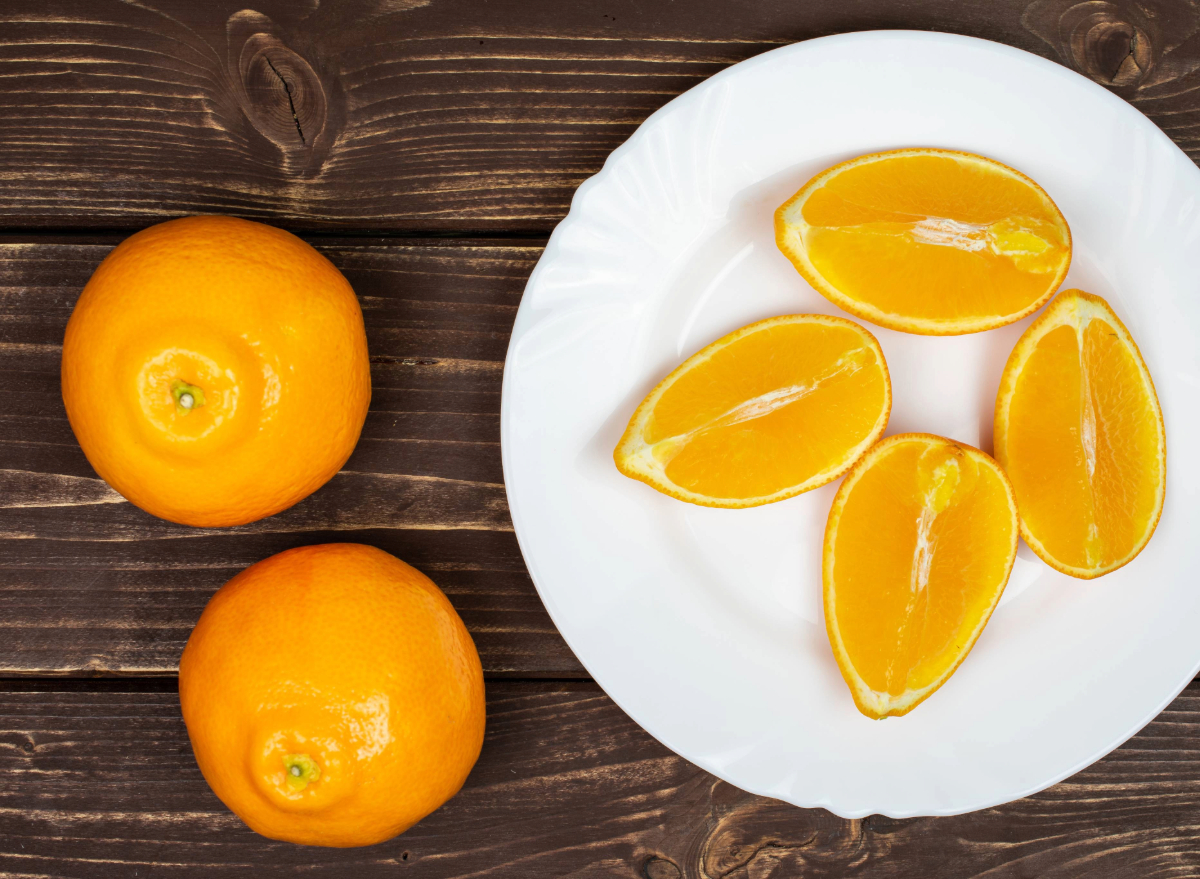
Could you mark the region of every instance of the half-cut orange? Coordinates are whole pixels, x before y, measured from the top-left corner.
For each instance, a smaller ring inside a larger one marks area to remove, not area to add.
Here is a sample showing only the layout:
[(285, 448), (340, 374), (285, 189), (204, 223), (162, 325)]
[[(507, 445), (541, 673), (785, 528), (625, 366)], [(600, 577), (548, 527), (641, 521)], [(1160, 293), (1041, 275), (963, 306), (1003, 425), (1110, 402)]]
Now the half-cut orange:
[(1033, 551), (1052, 567), (1071, 576), (1090, 580), (1128, 563), (1147, 545), (1159, 520), (1165, 499), (1166, 459), (1164, 422), (1151, 376), (1132, 337), (1104, 299), (1078, 290), (1064, 291), (1018, 340), (1003, 373), (995, 410), (995, 452), (1014, 485), (1021, 519), (1021, 533)]
[(875, 719), (906, 714), (940, 687), (960, 665), (977, 640), (1001, 596), (1014, 563), (1018, 539), (1017, 509), (1010, 483), (996, 462), (978, 449), (927, 434), (901, 434), (878, 443), (856, 464), (839, 488), (830, 511), (824, 540), (823, 581), (826, 627), (835, 658), (860, 712)]
[(1014, 322), (1041, 307), (1064, 280), (1071, 258), (1071, 235), (1064, 217), (1047, 193), (1031, 179), (1007, 166), (979, 155), (940, 149), (906, 149), (866, 155), (835, 166), (816, 176), (775, 212), (776, 243), (800, 273), (820, 293), (845, 310), (884, 327), (914, 333), (939, 335), (978, 332)]
[(748, 507), (778, 501), (825, 484), (840, 475), (883, 434), (891, 410), (891, 387), (883, 352), (871, 332), (844, 318), (809, 314), (770, 318), (737, 330), (694, 354), (665, 378), (640, 404), (615, 450), (614, 459), (619, 471), (679, 500), (713, 507)]

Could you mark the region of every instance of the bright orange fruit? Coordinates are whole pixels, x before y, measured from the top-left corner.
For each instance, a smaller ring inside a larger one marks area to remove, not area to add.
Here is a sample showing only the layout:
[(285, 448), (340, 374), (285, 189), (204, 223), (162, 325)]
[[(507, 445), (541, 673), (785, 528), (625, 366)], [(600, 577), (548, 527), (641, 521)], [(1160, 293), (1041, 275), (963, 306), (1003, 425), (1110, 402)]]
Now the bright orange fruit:
[(819, 315), (792, 315), (763, 320), (733, 332), (694, 354), (665, 378), (640, 404), (615, 450), (613, 459), (621, 472), (679, 500), (714, 507), (748, 507), (778, 501), (825, 484), (845, 471), (884, 432), (891, 407), (891, 386), (883, 353), (876, 339), (860, 325), (842, 318)]
[(328, 260), (290, 233), (257, 223), (226, 217), (192, 217), (159, 224), (125, 239), (100, 265), (80, 296), (69, 322), (63, 346), (62, 393), (70, 423), (85, 454), (100, 476), (130, 501), (157, 516), (191, 526), (228, 526), (253, 521), (291, 506), (327, 482), (347, 460), (359, 437), (370, 399), (369, 363), (362, 314), (350, 285)]
[(928, 434), (901, 434), (875, 445), (847, 475), (836, 495), (828, 519), (824, 542), (823, 583), (826, 627), (835, 658), (859, 710), (872, 719), (906, 714), (940, 687), (960, 665), (977, 640), (1001, 596), (1015, 560), (1018, 538), (1017, 510), (1011, 485), (995, 461), (974, 448)]
[(1166, 460), (1164, 421), (1151, 376), (1132, 337), (1104, 299), (1078, 290), (1064, 291), (1019, 339), (1004, 370), (995, 408), (995, 452), (1014, 485), (1020, 514), (1022, 536), (1037, 555), (1060, 572), (1083, 579), (1095, 578), (1129, 563), (1148, 543), (1160, 518), (1165, 498)]
[(288, 550), (249, 567), (220, 589), (206, 607), (183, 652), (179, 681), (182, 711), (199, 767), (216, 795), (254, 830), (271, 838), (312, 845), (347, 847), (374, 844), (402, 832), (457, 793), (480, 753), (485, 723), (484, 686), (480, 661), (470, 635), (444, 594), (424, 575), (382, 550), (355, 544), (329, 544)]
[(775, 212), (776, 243), (808, 283), (836, 305), (867, 320), (895, 330), (934, 335), (970, 333), (1002, 326), (1028, 315), (1045, 303), (1064, 280), (1071, 258), (1071, 235), (1064, 217), (1047, 194), (1033, 180), (998, 162), (968, 153), (936, 149), (906, 149), (860, 156), (818, 174)]

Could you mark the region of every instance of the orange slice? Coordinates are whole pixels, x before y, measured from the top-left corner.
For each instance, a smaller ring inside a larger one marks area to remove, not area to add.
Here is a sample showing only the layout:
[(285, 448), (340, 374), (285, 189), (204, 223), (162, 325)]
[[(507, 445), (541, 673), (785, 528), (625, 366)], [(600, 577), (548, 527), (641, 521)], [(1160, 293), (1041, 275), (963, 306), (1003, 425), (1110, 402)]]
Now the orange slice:
[(824, 541), (823, 580), (826, 626), (835, 658), (860, 711), (872, 719), (906, 714), (940, 687), (960, 665), (981, 633), (1005, 588), (1015, 557), (1018, 539), (1017, 511), (1011, 485), (995, 461), (976, 449), (928, 434), (901, 434), (880, 442), (859, 461), (839, 488), (830, 511)]
[(851, 313), (885, 327), (913, 333), (939, 335), (978, 332), (1014, 322), (1041, 307), (1064, 280), (1071, 259), (1071, 235), (1065, 219), (1052, 200), (1034, 181), (1005, 165), (977, 155), (940, 149), (907, 149), (867, 155), (839, 164), (817, 175), (775, 212), (776, 243), (807, 282), (832, 302)]
[(1078, 290), (1065, 290), (1020, 338), (1005, 367), (995, 407), (995, 454), (1012, 481), (1020, 510), (1022, 536), (1038, 556), (1060, 572), (1086, 580), (1100, 576), (1127, 564), (1148, 544), (1160, 517), (1164, 504), (1166, 465), (1164, 421), (1151, 377), (1132, 337), (1105, 300)]
[(883, 352), (871, 333), (851, 320), (823, 315), (790, 315), (763, 320), (733, 332), (694, 354), (664, 379), (640, 404), (615, 450), (613, 459), (621, 472), (675, 498), (700, 505), (720, 507), (748, 507), (778, 501), (825, 484), (843, 473), (883, 432), (891, 409), (891, 388)]

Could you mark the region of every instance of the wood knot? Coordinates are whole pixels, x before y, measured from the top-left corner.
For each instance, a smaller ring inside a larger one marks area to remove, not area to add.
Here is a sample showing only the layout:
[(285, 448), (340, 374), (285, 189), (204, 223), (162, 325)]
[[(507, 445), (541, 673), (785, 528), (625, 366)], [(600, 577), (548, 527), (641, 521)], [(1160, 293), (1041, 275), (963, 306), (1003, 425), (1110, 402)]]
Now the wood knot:
[(699, 860), (700, 874), (715, 879), (733, 879), (740, 876), (769, 875), (789, 876), (807, 874), (807, 858), (814, 850), (834, 861), (851, 861), (847, 846), (839, 845), (839, 839), (845, 835), (846, 822), (820, 810), (799, 810), (782, 802), (757, 798), (749, 798), (725, 812), (700, 845)]
[(1121, 90), (1134, 88), (1145, 79), (1155, 62), (1155, 30), (1154, 12), (1148, 4), (1138, 4), (1124, 0), (1085, 0), (1081, 3), (1070, 0), (1038, 0), (1027, 9), (1023, 17), (1024, 25), (1056, 49), (1066, 63), (1099, 83)]
[(269, 35), (256, 33), (244, 45), (240, 61), (240, 71), (250, 102), (249, 115), (258, 130), (283, 149), (295, 149), (297, 136), (302, 147), (320, 135), (325, 123), (326, 107), (324, 92), (315, 73), (305, 60)]
[(227, 22), (230, 76), (241, 108), (255, 131), (277, 148), (285, 169), (292, 173), (314, 172), (323, 160), (328, 143), (329, 102), (321, 78), (307, 60), (284, 43), (271, 19), (252, 10), (243, 10), (234, 14)]
[(643, 874), (646, 879), (680, 879), (682, 872), (674, 862), (665, 858), (656, 856), (648, 859), (643, 866)]
[(1150, 40), (1144, 30), (1129, 22), (1111, 18), (1103, 13), (1089, 15), (1075, 28), (1071, 36), (1071, 53), (1076, 66), (1097, 81), (1116, 86), (1136, 85), (1144, 76), (1151, 64)]

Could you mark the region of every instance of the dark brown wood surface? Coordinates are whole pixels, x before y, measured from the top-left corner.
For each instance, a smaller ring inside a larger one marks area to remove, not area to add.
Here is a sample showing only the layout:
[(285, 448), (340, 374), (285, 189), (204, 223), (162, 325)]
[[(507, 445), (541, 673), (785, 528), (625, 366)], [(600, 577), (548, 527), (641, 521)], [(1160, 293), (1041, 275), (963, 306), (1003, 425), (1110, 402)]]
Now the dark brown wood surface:
[(73, 303), (93, 269), (119, 238), (9, 238), (0, 242), (0, 609), (0, 674), (174, 674), (182, 647), (209, 597), (237, 571), (284, 548), (313, 543), (349, 540), (377, 545), (423, 569), (445, 590), (471, 629), (489, 675), (575, 677), (584, 672), (552, 625), (529, 579), (508, 517), (499, 450), (500, 386), (508, 336), (526, 278), (541, 252), (541, 242), (413, 242), (360, 239), (317, 242), (320, 249), (345, 273), (362, 301), (372, 363), (373, 399), (361, 440), (344, 470), (318, 492), (282, 514), (236, 529), (194, 529), (159, 520), (126, 502), (96, 476), (73, 437), (59, 393), (60, 344)]
[[(1164, 128), (1194, 157), (1200, 156), (1200, 117), (1194, 92), (1200, 85), (1200, 12), (1190, 0), (846, 0), (606, 0), (602, 3), (514, 0), (268, 0), (247, 8), (241, 0), (5, 0), (0, 9), (0, 222), (10, 226), (101, 227), (140, 225), (183, 213), (221, 212), (285, 222), (290, 228), (545, 233), (564, 215), (574, 190), (645, 117), (682, 91), (735, 62), (788, 43), (832, 33), (877, 28), (944, 30), (1001, 41), (1067, 64), (1116, 89)], [(804, 112), (802, 94), (790, 112)]]
[[(731, 63), (804, 38), (875, 27), (942, 30), (999, 40), (1066, 64), (1129, 100), (1200, 161), (1200, 6), (1193, 0), (613, 0), (603, 3), (538, 0), (272, 0), (251, 6), (220, 0), (6, 0), (0, 7), (0, 877), (280, 876), (728, 877), (1200, 877), (1200, 685), (1194, 684), (1146, 730), (1113, 755), (1044, 793), (999, 808), (955, 818), (851, 821), (745, 794), (667, 752), (596, 689), (552, 625), (527, 575), (506, 510), (499, 450), (500, 381), (508, 336), (525, 280), (578, 184), (658, 106)], [(362, 440), (343, 473), (293, 510), (243, 528), (198, 531), (160, 522), (121, 501), (91, 470), (70, 433), (58, 392), (59, 343), (71, 305), (95, 265), (123, 235), (155, 221), (196, 211), (238, 214), (303, 232), (345, 272), (362, 299), (370, 339), (375, 395)], [(270, 843), (246, 830), (209, 792), (192, 761), (174, 692), (178, 653), (208, 597), (237, 570), (282, 548), (330, 540), (358, 540), (383, 547), (424, 569), (445, 589), (475, 636), (489, 677), (489, 733), (483, 756), (462, 794), (397, 841), (355, 852)]]
[(601, 879), (768, 879), (864, 877), (1059, 879), (1066, 877), (1178, 879), (1200, 875), (1200, 750), (1200, 685), (1194, 685), (1141, 734), (1113, 755), (1048, 791), (1000, 808), (949, 818), (843, 820), (821, 810), (803, 810), (744, 793), (671, 753), (642, 732), (592, 683), (491, 682), (489, 689), (489, 725), (482, 755), (461, 793), (415, 828), (390, 842), (358, 850), (328, 850), (267, 841), (245, 828), (211, 793), (194, 763), (174, 693), (121, 688), (58, 691), (29, 687), (0, 689), (0, 876), (87, 879), (250, 877), (495, 877)]

